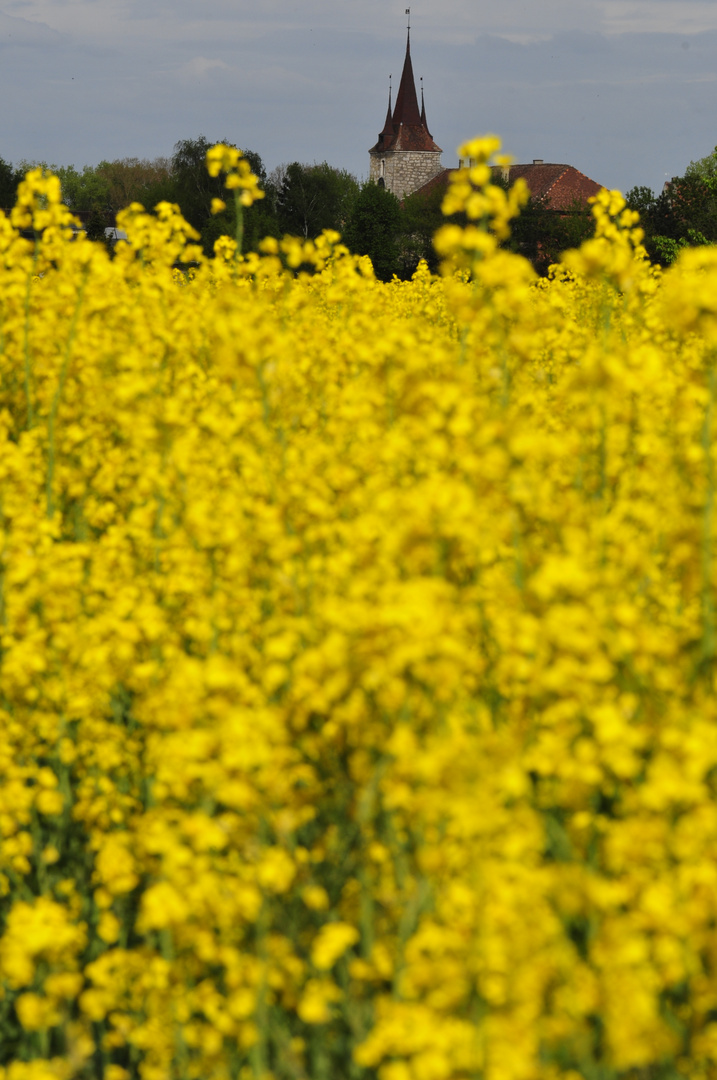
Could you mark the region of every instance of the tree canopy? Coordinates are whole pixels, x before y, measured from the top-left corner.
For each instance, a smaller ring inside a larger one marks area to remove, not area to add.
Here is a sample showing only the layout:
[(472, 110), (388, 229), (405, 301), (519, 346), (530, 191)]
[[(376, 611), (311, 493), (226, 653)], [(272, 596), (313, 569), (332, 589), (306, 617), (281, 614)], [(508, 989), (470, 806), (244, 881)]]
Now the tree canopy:
[(11, 164), (0, 158), (0, 209), (13, 207), (15, 200), (15, 196), (18, 184), (21, 177), (13, 168)]
[(699, 162), (692, 162), (684, 176), (673, 178), (657, 197), (650, 188), (642, 186), (631, 189), (626, 196), (627, 206), (639, 212), (641, 225), (645, 232), (645, 246), (652, 260), (667, 266), (674, 261), (682, 248), (710, 244), (717, 241), (717, 171), (710, 174), (706, 166), (702, 169)]
[(165, 198), (173, 202), (172, 170), (171, 160), (163, 156), (153, 159), (140, 159), (132, 157), (127, 157), (110, 161), (102, 160), (95, 170), (107, 186), (107, 200), (114, 213), (136, 201), (148, 208)]
[(356, 178), (346, 170), (334, 168), (325, 162), (311, 165), (294, 162), (286, 166), (277, 196), (278, 221), (281, 232), (311, 238), (318, 236), (325, 229), (333, 229), (343, 233), (359, 194), (360, 186)]
[(401, 208), (397, 197), (370, 180), (362, 188), (354, 204), (345, 229), (344, 240), (353, 253), (370, 256), (376, 277), (388, 282), (398, 270), (399, 249), (397, 240), (402, 224)]
[(717, 177), (717, 146), (713, 152), (700, 159), (690, 162), (685, 171), (685, 176), (696, 177), (704, 179), (708, 179)]
[(433, 236), (445, 221), (441, 208), (445, 192), (442, 187), (435, 187), (426, 192), (418, 191), (406, 197), (402, 204), (401, 233), (399, 241), (399, 254), (400, 268), (398, 273), (401, 278), (409, 279), (415, 271), (420, 261), (425, 261), (431, 271), (435, 272), (438, 267), (438, 259), (433, 246)]
[[(173, 189), (172, 201), (179, 204), (185, 217), (200, 233), (203, 247), (207, 253), (212, 252), (215, 241), (222, 235), (234, 236), (236, 229), (236, 212), (233, 199), (227, 198), (223, 174), (210, 177), (206, 167), (206, 152), (218, 142), (237, 147), (227, 139), (209, 140), (201, 134), (198, 138), (181, 140), (176, 143), (171, 161), (171, 174)], [(244, 210), (243, 251), (252, 250), (264, 235), (277, 235), (277, 226), (272, 209), (271, 199), (268, 208), (264, 206), (265, 199)], [(259, 179), (262, 189), (267, 185), (266, 171), (259, 153), (243, 148), (242, 153)], [(212, 214), (212, 202), (215, 198), (226, 202), (226, 208), (218, 214)]]

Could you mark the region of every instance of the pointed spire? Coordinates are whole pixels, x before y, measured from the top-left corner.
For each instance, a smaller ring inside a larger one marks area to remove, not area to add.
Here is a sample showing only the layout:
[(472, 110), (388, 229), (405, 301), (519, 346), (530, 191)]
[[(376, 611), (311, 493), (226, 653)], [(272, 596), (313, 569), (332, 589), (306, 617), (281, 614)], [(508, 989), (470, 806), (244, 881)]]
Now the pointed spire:
[[(410, 17), (407, 38), (406, 53), (398, 92), (392, 110), (392, 92), (389, 86), (389, 103), (383, 130), (379, 134), (377, 144), (370, 150), (371, 156), (396, 151), (427, 152), (440, 155), (441, 150), (434, 141), (427, 127), (425, 104), (421, 78), (421, 106), (419, 107), (410, 49)], [(410, 9), (406, 9), (406, 14), (410, 16)]]
[(393, 125), (391, 101), (392, 91), (391, 82), (392, 76), (389, 76), (389, 93), (388, 106), (385, 123), (380, 135), (381, 136), (393, 136)]
[(421, 122), (425, 128), (428, 133), (430, 134), (427, 123), (424, 98), (423, 77), (420, 78), (421, 90)]
[(410, 50), (410, 27), (408, 32), (406, 53), (402, 75), (393, 115), (393, 125), (396, 132), (401, 124), (414, 125), (420, 125), (421, 121), (412, 66)]

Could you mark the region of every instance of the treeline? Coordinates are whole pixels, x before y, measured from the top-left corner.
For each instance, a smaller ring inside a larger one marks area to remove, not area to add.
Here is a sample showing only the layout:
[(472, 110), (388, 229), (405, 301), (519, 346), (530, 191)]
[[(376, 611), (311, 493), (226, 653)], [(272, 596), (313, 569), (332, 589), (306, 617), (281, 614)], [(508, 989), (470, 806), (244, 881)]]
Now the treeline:
[[(325, 229), (336, 229), (354, 253), (369, 255), (380, 279), (410, 278), (422, 259), (435, 271), (438, 264), (431, 239), (444, 220), (441, 210), (443, 191), (439, 186), (425, 194), (417, 193), (400, 202), (393, 194), (371, 182), (361, 183), (350, 172), (332, 167), (326, 162), (310, 164), (294, 162), (267, 172), (259, 154), (247, 149), (243, 150), (266, 196), (244, 211), (243, 250), (253, 250), (262, 237), (290, 234), (313, 239)], [(212, 214), (212, 201), (225, 196), (222, 177), (210, 178), (206, 168), (206, 152), (214, 142), (202, 137), (177, 142), (172, 156), (153, 159), (124, 158), (81, 168), (25, 160), (13, 168), (0, 158), (0, 207), (12, 207), (18, 183), (29, 168), (41, 165), (54, 171), (61, 180), (64, 201), (80, 217), (90, 238), (102, 239), (119, 210), (136, 201), (149, 208), (164, 200), (178, 204), (187, 220), (198, 230), (207, 255), (220, 235), (235, 235), (235, 207), (231, 199), (220, 214)], [(543, 271), (565, 248), (576, 245), (591, 226), (590, 216), (578, 207), (574, 214), (554, 214), (532, 199), (514, 228), (510, 244)]]
[(717, 243), (717, 146), (713, 153), (690, 163), (683, 176), (672, 178), (658, 196), (650, 188), (643, 186), (634, 187), (625, 195), (628, 205), (639, 212), (642, 226), (645, 231), (645, 245), (652, 260), (663, 265), (671, 264), (683, 248)]
[[(226, 195), (221, 177), (211, 178), (206, 169), (206, 152), (214, 143), (201, 138), (177, 142), (172, 156), (153, 159), (124, 158), (78, 169), (73, 166), (57, 166), (43, 161), (21, 162), (14, 168), (0, 160), (0, 206), (13, 206), (16, 187), (28, 169), (40, 165), (57, 174), (61, 181), (63, 200), (75, 214), (80, 215), (88, 235), (95, 240), (104, 237), (106, 228), (114, 226), (117, 212), (136, 201), (151, 209), (160, 201), (178, 202), (187, 220), (201, 233), (203, 246), (209, 252), (220, 235), (234, 232), (233, 202), (220, 215), (211, 214), (212, 200)], [(262, 235), (275, 233), (274, 198), (262, 201), (246, 213), (245, 234), (247, 247), (253, 246)], [(267, 176), (260, 156), (250, 151), (244, 151), (252, 167), (266, 188)]]
[[(423, 259), (432, 271), (438, 268), (431, 237), (445, 220), (440, 212), (444, 193), (440, 186), (399, 201), (393, 194), (371, 182), (361, 184), (353, 174), (325, 163), (293, 163), (276, 167), (268, 175), (259, 153), (243, 150), (266, 196), (244, 211), (243, 250), (253, 250), (262, 237), (290, 234), (313, 239), (325, 229), (337, 229), (353, 252), (370, 256), (380, 279), (409, 278)], [(219, 214), (212, 214), (212, 201), (225, 196), (222, 177), (210, 178), (206, 168), (206, 151), (217, 141), (202, 137), (178, 141), (171, 156), (152, 159), (125, 158), (82, 168), (23, 161), (14, 167), (0, 158), (0, 207), (12, 207), (17, 186), (28, 168), (41, 164), (59, 175), (65, 203), (82, 218), (89, 237), (102, 240), (119, 210), (136, 201), (149, 208), (164, 200), (179, 204), (186, 219), (198, 230), (204, 250), (210, 254), (219, 235), (235, 235), (235, 207), (232, 199)], [(717, 242), (717, 148), (711, 156), (691, 163), (683, 177), (674, 178), (658, 197), (647, 187), (634, 187), (626, 196), (629, 207), (639, 210), (651, 259), (664, 265), (671, 263), (684, 246)], [(589, 211), (578, 203), (568, 211), (555, 211), (539, 200), (531, 199), (515, 223), (507, 246), (527, 257), (541, 274), (564, 250), (578, 245), (592, 233), (593, 223)]]

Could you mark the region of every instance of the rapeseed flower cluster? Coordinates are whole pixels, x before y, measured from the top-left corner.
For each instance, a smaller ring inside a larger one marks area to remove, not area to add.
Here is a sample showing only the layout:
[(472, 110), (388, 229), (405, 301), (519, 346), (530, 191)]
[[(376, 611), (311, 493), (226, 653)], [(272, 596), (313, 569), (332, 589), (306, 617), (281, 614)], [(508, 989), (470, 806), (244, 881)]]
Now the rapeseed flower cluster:
[[(12, 216), (0, 220), (0, 1080), (269, 1080), (580, 1080), (717, 1076), (717, 628), (716, 598), (717, 255), (710, 247), (688, 251), (664, 275), (645, 260), (638, 223), (613, 191), (595, 200), (596, 236), (544, 279), (499, 245), (525, 195), (491, 186), (492, 138), (462, 149), (473, 164), (455, 176), (445, 207), (467, 221), (438, 233), (443, 272), (385, 285), (333, 235), (267, 242), (247, 257), (226, 237), (207, 260), (177, 206), (129, 207), (114, 257), (74, 232), (53, 177), (28, 173)], [(228, 190), (254, 192), (246, 172), (218, 146), (208, 165), (238, 179)]]

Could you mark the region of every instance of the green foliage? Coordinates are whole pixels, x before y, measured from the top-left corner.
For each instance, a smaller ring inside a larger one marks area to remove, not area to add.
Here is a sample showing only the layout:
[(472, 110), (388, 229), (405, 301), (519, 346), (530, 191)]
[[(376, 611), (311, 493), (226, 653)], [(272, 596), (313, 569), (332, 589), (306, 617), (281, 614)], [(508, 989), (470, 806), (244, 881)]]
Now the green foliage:
[(426, 192), (420, 191), (406, 197), (403, 202), (400, 244), (400, 276), (405, 280), (410, 279), (421, 260), (425, 261), (432, 273), (437, 271), (439, 261), (433, 246), (433, 236), (436, 231), (445, 221), (441, 211), (445, 190), (438, 186)]
[(174, 201), (175, 193), (172, 178), (172, 167), (169, 159), (162, 157), (150, 160), (127, 157), (110, 161), (102, 160), (95, 170), (108, 186), (108, 203), (114, 214), (128, 206), (133, 202), (138, 202), (150, 210), (161, 200)]
[(18, 182), (24, 177), (26, 173), (37, 168), (40, 168), (58, 175), (60, 167), (55, 164), (47, 162), (46, 160), (32, 159), (27, 159), (21, 158), (16, 166), (16, 173), (18, 177)]
[(645, 232), (645, 246), (652, 260), (665, 266), (674, 262), (683, 247), (708, 245), (717, 241), (717, 173), (710, 174), (708, 170), (710, 158), (691, 163), (683, 177), (674, 177), (660, 195), (655, 197), (649, 188), (637, 187), (628, 192), (626, 199), (629, 208), (639, 211), (641, 225)]
[(361, 188), (355, 176), (345, 170), (336, 169), (325, 162), (311, 165), (293, 162), (285, 168), (277, 196), (278, 223), (281, 232), (313, 239), (326, 229), (332, 229), (343, 233), (349, 220)]
[(213, 199), (225, 199), (224, 176), (210, 177), (206, 167), (206, 153), (217, 141), (233, 146), (226, 138), (212, 141), (201, 135), (195, 139), (180, 140), (175, 145), (172, 159), (173, 201), (182, 206), (183, 216), (200, 232), (205, 252), (211, 253), (215, 241), (222, 234), (234, 236), (236, 223), (233, 203), (229, 200), (226, 210), (220, 215), (212, 217), (211, 204)]
[(687, 235), (677, 240), (671, 237), (657, 235), (653, 237), (652, 242), (660, 264), (667, 266), (675, 262), (681, 251), (687, 247), (706, 246), (710, 243), (699, 230), (687, 229)]
[[(234, 236), (236, 232), (236, 211), (233, 199), (228, 198), (224, 185), (225, 176), (209, 177), (206, 166), (206, 152), (219, 141), (230, 147), (237, 145), (225, 139), (209, 140), (201, 135), (195, 139), (181, 140), (175, 144), (171, 165), (172, 196), (170, 200), (179, 204), (186, 219), (200, 232), (203, 249), (210, 255), (216, 241), (222, 235)], [(263, 208), (264, 199), (244, 210), (243, 251), (253, 250), (264, 235), (278, 235), (278, 229), (270, 207)], [(266, 172), (260, 154), (250, 150), (242, 150), (244, 155), (263, 188), (267, 181)], [(212, 199), (220, 199), (228, 204), (220, 214), (211, 215)]]
[[(576, 198), (568, 208), (558, 210), (552, 207), (549, 200), (531, 197), (511, 224), (511, 235), (505, 246), (528, 259), (539, 274), (546, 275), (550, 267), (558, 262), (562, 253), (567, 250), (578, 247), (593, 234), (595, 223), (589, 207)], [(493, 181), (497, 186), (508, 188), (508, 182), (495, 176)]]
[(642, 221), (645, 216), (651, 215), (654, 211), (656, 199), (652, 189), (646, 186), (635, 186), (626, 193), (625, 198), (628, 208), (637, 211), (640, 215)]
[(13, 207), (15, 200), (15, 195), (20, 178), (20, 176), (13, 168), (11, 164), (0, 158), (0, 209)]
[(74, 212), (90, 212), (108, 208), (109, 199), (109, 185), (105, 177), (94, 167), (87, 165), (80, 171), (71, 165), (60, 167), (56, 170), (62, 186), (63, 201)]
[[(21, 161), (16, 172), (0, 158), (0, 207), (13, 205), (18, 182), (28, 170), (40, 167), (56, 173), (60, 178), (64, 203), (74, 212), (83, 215), (84, 228), (92, 239), (103, 239), (106, 226), (112, 226), (118, 212), (136, 201), (151, 210), (161, 201), (180, 204), (188, 221), (200, 232), (205, 251), (211, 254), (215, 241), (222, 235), (234, 236), (236, 231), (236, 213), (233, 198), (227, 198), (223, 176), (209, 177), (206, 166), (206, 151), (216, 143), (200, 136), (196, 139), (182, 140), (176, 144), (172, 158), (141, 159), (134, 157), (101, 161), (95, 166), (56, 166), (43, 161)], [(250, 150), (242, 150), (244, 156), (270, 196), (244, 209), (244, 251), (255, 249), (260, 239), (268, 235), (279, 236), (276, 206), (276, 193), (267, 180), (265, 167), (259, 154)], [(211, 213), (211, 202), (215, 197), (227, 202), (227, 209), (215, 217)]]
[(362, 186), (345, 229), (344, 240), (353, 253), (370, 257), (377, 277), (388, 282), (398, 271), (399, 250), (397, 240), (402, 224), (402, 216), (399, 202), (395, 195), (370, 180)]
[(691, 161), (684, 173), (686, 177), (698, 177), (704, 179), (712, 179), (717, 177), (717, 146), (711, 154), (695, 161)]
[(552, 210), (550, 203), (531, 198), (513, 223), (511, 238), (511, 248), (528, 259), (540, 274), (545, 274), (570, 247), (578, 247), (593, 234), (595, 222), (589, 208), (577, 200), (566, 210)]
[[(506, 247), (528, 259), (539, 274), (546, 274), (550, 265), (556, 263), (563, 251), (579, 246), (594, 231), (594, 221), (588, 209), (577, 200), (568, 210), (553, 210), (547, 202), (531, 198), (520, 214), (511, 224), (511, 236), (505, 243)], [(422, 258), (434, 273), (438, 268), (438, 259), (433, 248), (432, 238), (437, 229), (447, 220), (462, 226), (466, 224), (465, 216), (458, 214), (449, 219), (443, 217), (441, 209), (445, 192), (444, 188), (437, 186), (427, 192), (417, 192), (404, 199), (401, 247), (402, 277), (409, 278)], [(494, 176), (493, 183), (507, 190), (508, 182), (499, 176)]]

